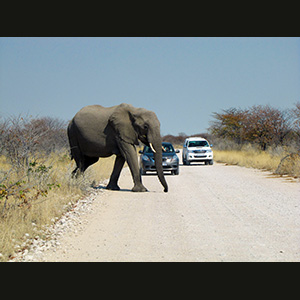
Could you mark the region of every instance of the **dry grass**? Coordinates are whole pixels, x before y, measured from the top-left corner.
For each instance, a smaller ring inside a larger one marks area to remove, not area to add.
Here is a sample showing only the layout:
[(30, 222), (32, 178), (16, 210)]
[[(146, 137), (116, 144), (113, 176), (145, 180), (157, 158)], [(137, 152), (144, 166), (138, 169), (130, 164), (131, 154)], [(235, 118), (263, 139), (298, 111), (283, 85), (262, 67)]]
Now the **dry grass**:
[(231, 165), (236, 165), (255, 168), (267, 170), (271, 171), (275, 171), (280, 162), (281, 158), (280, 157), (272, 156), (268, 153), (264, 152), (248, 151), (243, 151), (231, 150), (233, 151), (225, 150), (227, 151), (214, 150), (214, 161), (219, 162), (227, 163)]
[[(53, 153), (43, 161), (43, 165), (48, 166), (47, 173), (42, 175), (31, 174), (30, 177), (22, 175), (22, 169), (17, 172), (11, 172), (6, 180), (1, 182), (7, 186), (19, 180), (20, 176), (23, 176), (22, 183), (26, 192), (21, 198), (21, 192), (16, 193), (7, 197), (0, 198), (0, 261), (6, 261), (17, 252), (27, 247), (28, 238), (33, 238), (37, 236), (44, 237), (43, 234), (45, 227), (56, 221), (65, 212), (77, 201), (88, 193), (92, 183), (97, 185), (111, 174), (114, 161), (114, 157), (99, 160), (99, 162), (89, 168), (85, 173), (85, 175), (77, 179), (72, 179), (70, 175), (75, 166), (74, 161), (70, 161), (67, 153), (57, 154)], [(2, 173), (10, 170), (12, 166), (6, 161), (5, 156), (0, 157), (0, 169)], [(47, 192), (37, 195), (39, 190)]]
[(286, 150), (279, 153), (272, 153), (272, 151), (267, 152), (248, 147), (248, 148), (240, 150), (214, 150), (214, 161), (219, 162), (226, 163), (232, 165), (236, 165), (254, 168), (270, 171), (277, 174), (282, 175), (287, 175), (295, 177), (295, 178), (300, 177), (300, 158), (298, 154), (290, 155)]
[(113, 169), (115, 158), (115, 156), (112, 156), (108, 158), (100, 158), (98, 162), (91, 166), (88, 170), (90, 173), (91, 179), (92, 177), (96, 184), (97, 185), (98, 184), (109, 177), (111, 174)]

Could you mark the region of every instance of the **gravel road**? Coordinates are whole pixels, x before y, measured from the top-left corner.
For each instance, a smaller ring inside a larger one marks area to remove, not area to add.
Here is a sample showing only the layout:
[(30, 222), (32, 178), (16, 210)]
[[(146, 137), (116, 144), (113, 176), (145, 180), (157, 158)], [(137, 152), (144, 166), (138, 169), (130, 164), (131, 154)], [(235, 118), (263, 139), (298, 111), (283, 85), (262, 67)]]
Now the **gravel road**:
[(300, 181), (274, 177), (267, 172), (235, 166), (227, 166), (223, 164), (215, 164), (211, 166), (200, 165), (180, 166), (180, 176), (166, 176), (169, 187), (169, 193), (164, 193), (157, 177), (152, 175), (143, 176), (143, 182), (150, 192), (144, 193), (131, 193), (132, 181), (128, 168), (123, 170), (120, 180), (121, 191), (108, 191), (101, 186), (92, 198), (84, 208), (64, 218), (58, 225), (68, 224), (63, 231), (56, 228), (55, 241), (49, 248), (35, 247), (35, 252), (23, 257), (23, 261), (107, 261), (112, 262), (157, 261), (162, 262), (193, 261), (300, 261)]

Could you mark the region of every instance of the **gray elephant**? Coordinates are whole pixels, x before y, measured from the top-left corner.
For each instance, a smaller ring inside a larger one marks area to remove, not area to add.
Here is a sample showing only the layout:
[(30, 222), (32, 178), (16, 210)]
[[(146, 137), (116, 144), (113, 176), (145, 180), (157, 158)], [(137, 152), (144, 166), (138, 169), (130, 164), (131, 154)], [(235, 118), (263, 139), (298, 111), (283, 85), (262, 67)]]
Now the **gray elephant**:
[(106, 188), (112, 190), (119, 190), (118, 181), (124, 163), (127, 162), (130, 169), (134, 184), (132, 191), (137, 192), (144, 192), (148, 190), (142, 184), (139, 168), (137, 153), (135, 145), (139, 145), (139, 140), (153, 150), (158, 177), (164, 188), (164, 192), (168, 192), (168, 186), (163, 173), (162, 162), (162, 142), (160, 132), (160, 123), (155, 113), (151, 111), (141, 108), (136, 108), (131, 105), (125, 103), (108, 108), (98, 105), (87, 106), (81, 109), (70, 122), (68, 128), (68, 134), (71, 151), (71, 156), (75, 161), (77, 166), (72, 174), (77, 175), (84, 172), (89, 166), (97, 162), (100, 157), (108, 157), (115, 154), (116, 156), (114, 167), (108, 184)]

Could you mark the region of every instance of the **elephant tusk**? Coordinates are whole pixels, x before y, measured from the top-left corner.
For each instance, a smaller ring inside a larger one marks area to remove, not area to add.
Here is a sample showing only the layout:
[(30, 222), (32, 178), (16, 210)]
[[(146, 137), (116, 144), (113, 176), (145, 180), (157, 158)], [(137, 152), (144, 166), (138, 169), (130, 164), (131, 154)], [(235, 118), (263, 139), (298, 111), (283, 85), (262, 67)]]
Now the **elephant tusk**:
[(152, 143), (149, 143), (151, 149), (155, 154), (156, 152), (156, 151), (153, 146)]

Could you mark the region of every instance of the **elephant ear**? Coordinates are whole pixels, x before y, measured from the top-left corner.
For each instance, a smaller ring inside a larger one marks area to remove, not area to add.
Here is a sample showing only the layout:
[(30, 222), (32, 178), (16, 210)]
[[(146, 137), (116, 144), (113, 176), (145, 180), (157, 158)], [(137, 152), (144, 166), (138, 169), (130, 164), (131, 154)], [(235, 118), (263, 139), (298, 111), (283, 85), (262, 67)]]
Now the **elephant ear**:
[(137, 145), (139, 144), (138, 139), (138, 135), (133, 126), (133, 115), (134, 107), (130, 105), (126, 104), (122, 104), (116, 107), (116, 108), (110, 117), (109, 120), (110, 123), (115, 130), (118, 137), (122, 140), (130, 144), (134, 144)]

